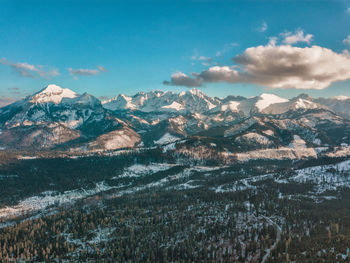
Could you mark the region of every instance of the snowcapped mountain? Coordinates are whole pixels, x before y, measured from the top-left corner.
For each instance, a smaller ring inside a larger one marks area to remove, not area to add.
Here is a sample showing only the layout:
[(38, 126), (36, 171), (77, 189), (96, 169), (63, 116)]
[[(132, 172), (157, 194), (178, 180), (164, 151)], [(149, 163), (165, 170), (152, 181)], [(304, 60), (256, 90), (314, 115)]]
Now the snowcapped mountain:
[(292, 111), (299, 111), (297, 110), (305, 111), (311, 109), (323, 109), (327, 108), (318, 103), (313, 101), (312, 98), (307, 97), (303, 96), (299, 96), (297, 97), (292, 99), (288, 101), (284, 102), (277, 103), (271, 104), (267, 107), (264, 108), (262, 112), (266, 114), (281, 114)]
[(289, 100), (277, 96), (273, 94), (265, 94), (265, 93), (258, 96), (246, 99), (241, 97), (236, 98), (231, 96), (231, 100), (228, 100), (228, 98), (223, 99), (221, 104), (210, 111), (213, 112), (231, 112), (240, 113), (245, 116), (249, 116), (255, 113), (261, 113), (267, 108), (271, 105), (275, 105), (279, 103), (285, 103)]
[(256, 107), (259, 112), (261, 112), (265, 109), (271, 105), (278, 103), (283, 103), (288, 102), (288, 99), (285, 99), (277, 96), (273, 94), (264, 94), (266, 93), (259, 95), (256, 102), (254, 106)]
[(314, 101), (318, 102), (320, 104), (325, 106), (331, 110), (346, 118), (350, 119), (350, 97), (342, 96), (336, 96), (338, 97), (328, 98), (319, 98)]
[(142, 146), (152, 147), (176, 143), (178, 141), (204, 140), (213, 142), (205, 146), (231, 152), (283, 148), (299, 148), (301, 140), (305, 147), (333, 147), (350, 144), (350, 123), (347, 119), (348, 109), (350, 109), (350, 99), (343, 97), (324, 99), (314, 99), (304, 94), (291, 99), (282, 98), (272, 94), (263, 94), (249, 98), (231, 95), (223, 99), (210, 97), (197, 89), (193, 89), (179, 93), (163, 91), (140, 92), (132, 96), (119, 95), (110, 100), (102, 102), (92, 95), (85, 93), (81, 95), (55, 85), (50, 85), (31, 96), (0, 109), (0, 148), (48, 148), (73, 151), (101, 151)]
[(220, 102), (218, 99), (212, 98), (206, 95), (197, 89), (191, 89), (191, 90), (177, 94), (169, 91), (153, 91), (145, 93), (144, 92), (140, 92), (131, 97), (121, 94), (113, 99), (102, 102), (104, 108), (115, 111), (118, 110), (138, 110), (144, 112), (179, 112), (186, 113), (203, 112), (211, 109), (217, 106)]
[(116, 130), (125, 129), (123, 122), (108, 114), (98, 99), (93, 96), (86, 93), (80, 95), (68, 89), (64, 89), (55, 85), (48, 85), (46, 88), (31, 96), (0, 109), (0, 124), (2, 131), (0, 135), (0, 144), (6, 147), (20, 147), (49, 148), (77, 141), (80, 143), (93, 140), (103, 134)]
[(59, 104), (63, 98), (73, 98), (78, 97), (76, 93), (68, 89), (64, 89), (56, 85), (52, 84), (50, 84), (45, 88), (37, 93), (30, 97), (30, 102), (35, 103), (47, 103), (51, 102), (55, 104)]
[(99, 114), (104, 111), (100, 101), (96, 98), (86, 93), (79, 95), (68, 89), (63, 89), (55, 85), (49, 85), (46, 88), (35, 94), (15, 103), (0, 109), (0, 121), (7, 127), (28, 126), (45, 123), (46, 122), (56, 122), (65, 126), (70, 126), (74, 123), (78, 126), (91, 117), (91, 114)]

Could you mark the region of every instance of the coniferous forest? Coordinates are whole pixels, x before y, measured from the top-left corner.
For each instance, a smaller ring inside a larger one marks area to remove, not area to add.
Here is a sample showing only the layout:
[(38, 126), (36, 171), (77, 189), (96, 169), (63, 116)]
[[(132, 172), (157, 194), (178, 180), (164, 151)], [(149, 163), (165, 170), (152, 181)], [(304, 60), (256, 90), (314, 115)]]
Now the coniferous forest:
[[(329, 188), (332, 184), (350, 177), (347, 172), (342, 171), (339, 164), (346, 165), (348, 161), (344, 159), (303, 162), (293, 164), (299, 170), (292, 170), (289, 162), (271, 162), (256, 161), (247, 166), (240, 164), (229, 166), (206, 162), (182, 165), (155, 149), (151, 155), (138, 154), (100, 157), (62, 158), (43, 158), (28, 160), (20, 160), (9, 157), (2, 165), (0, 223), (0, 262), (172, 262), (346, 262), (350, 244), (350, 189), (343, 187)], [(334, 177), (331, 182), (326, 177), (316, 182), (310, 179), (316, 174), (319, 179), (324, 174)], [(300, 180), (301, 172), (308, 178)], [(313, 167), (311, 173), (308, 167)]]

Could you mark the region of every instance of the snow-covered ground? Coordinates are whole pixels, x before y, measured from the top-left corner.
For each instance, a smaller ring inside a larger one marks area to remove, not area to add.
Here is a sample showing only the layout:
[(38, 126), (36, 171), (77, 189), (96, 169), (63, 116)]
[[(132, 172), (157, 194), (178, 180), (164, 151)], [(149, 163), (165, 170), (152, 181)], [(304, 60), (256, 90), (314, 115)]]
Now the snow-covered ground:
[(47, 191), (40, 194), (40, 195), (27, 198), (19, 202), (17, 205), (0, 209), (0, 219), (3, 218), (17, 216), (22, 214), (26, 214), (32, 212), (43, 210), (53, 205), (62, 205), (66, 203), (71, 203), (77, 200), (105, 191), (115, 188), (116, 187), (109, 186), (104, 182), (96, 183), (95, 187), (91, 189), (78, 189), (67, 191), (60, 193), (56, 191)]
[(295, 175), (284, 180), (276, 180), (277, 182), (282, 183), (294, 182), (301, 183), (310, 183), (314, 184), (313, 190), (315, 194), (321, 194), (327, 191), (335, 191), (343, 187), (350, 188), (350, 160), (346, 160), (348, 161), (341, 162), (337, 164), (318, 166), (296, 170), (296, 175)]
[(233, 154), (239, 161), (247, 161), (257, 159), (266, 159), (277, 160), (294, 159), (294, 160), (298, 159), (311, 158), (317, 158), (317, 153), (314, 148), (303, 148), (299, 142), (296, 148), (294, 144), (289, 147), (281, 147), (277, 149), (264, 149), (245, 152)]
[(135, 164), (125, 169), (124, 170), (120, 175), (113, 177), (113, 179), (116, 179), (124, 177), (137, 177), (144, 176), (156, 173), (156, 172), (165, 171), (177, 165), (172, 164), (162, 163), (161, 163), (152, 163), (147, 165), (139, 164)]
[(86, 238), (82, 239), (74, 239), (72, 233), (62, 233), (61, 235), (65, 237), (67, 243), (72, 243), (79, 246), (86, 247), (86, 245), (91, 245), (98, 244), (104, 241), (105, 242), (109, 240), (109, 238), (108, 238), (111, 234), (116, 228), (110, 228), (108, 227), (104, 228), (98, 227), (98, 228), (92, 231), (90, 231), (90, 235), (92, 235), (91, 239)]
[[(195, 166), (191, 168), (186, 168), (182, 171), (174, 175), (170, 175), (157, 181), (154, 181), (145, 185), (132, 187), (128, 185), (118, 186), (111, 186), (103, 181), (96, 184), (94, 188), (88, 189), (83, 189), (85, 188), (71, 190), (63, 192), (51, 191), (46, 191), (38, 195), (27, 198), (21, 201), (16, 205), (0, 209), (0, 218), (9, 218), (44, 210), (52, 206), (58, 206), (91, 196), (113, 189), (120, 189), (116, 195), (119, 196), (136, 192), (153, 187), (162, 186), (174, 180), (177, 180), (181, 178), (186, 178), (194, 172), (200, 172), (204, 173), (223, 168), (221, 167), (215, 167)], [(113, 179), (128, 177), (138, 177), (151, 175), (161, 171), (165, 171), (173, 167), (178, 166), (178, 164), (156, 163), (152, 163), (147, 165), (139, 164), (135, 164), (125, 168), (121, 174), (112, 178)], [(179, 188), (185, 189), (197, 187), (189, 181), (186, 183), (180, 183)], [(0, 175), (0, 180), (16, 176), (14, 175)]]
[[(295, 170), (293, 175), (289, 176), (282, 174), (274, 173), (262, 175), (241, 179), (229, 184), (219, 185), (221, 186), (211, 189), (218, 193), (242, 191), (249, 189), (256, 189), (257, 187), (254, 183), (272, 178), (276, 183), (283, 184), (294, 183), (307, 184), (312, 184), (313, 188), (309, 197), (317, 197), (322, 195), (328, 191), (336, 191), (342, 188), (350, 188), (350, 159), (336, 164), (322, 165)], [(325, 199), (330, 199), (335, 198), (334, 196), (321, 196)]]
[(290, 148), (306, 148), (306, 143), (303, 139), (302, 140), (300, 136), (296, 135), (294, 135), (293, 138), (293, 140), (289, 145)]
[(272, 144), (271, 140), (265, 136), (262, 135), (255, 132), (250, 132), (236, 138), (235, 141), (239, 142), (240, 143), (252, 143), (260, 145), (267, 145)]
[(156, 144), (160, 144), (158, 145), (164, 144), (171, 143), (176, 141), (180, 139), (181, 138), (172, 135), (168, 133), (165, 133), (161, 138), (153, 142)]
[(19, 156), (18, 159), (23, 160), (29, 160), (36, 159), (39, 157), (33, 156)]

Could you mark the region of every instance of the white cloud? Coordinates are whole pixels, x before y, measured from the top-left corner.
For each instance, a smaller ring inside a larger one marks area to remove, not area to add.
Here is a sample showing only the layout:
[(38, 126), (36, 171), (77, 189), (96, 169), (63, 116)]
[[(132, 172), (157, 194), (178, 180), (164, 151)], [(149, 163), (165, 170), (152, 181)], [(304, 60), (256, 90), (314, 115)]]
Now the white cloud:
[(318, 46), (306, 47), (302, 48), (289, 45), (283, 45), (279, 46), (273, 45), (267, 45), (248, 48), (244, 52), (233, 59), (238, 65), (233, 67), (223, 66), (215, 66), (196, 74), (192, 72), (192, 78), (183, 73), (178, 73), (173, 75), (170, 82), (164, 84), (186, 86), (191, 87), (213, 82), (244, 83), (251, 83), (271, 88), (275, 88), (286, 89), (290, 88), (301, 89), (323, 89), (329, 87), (333, 82), (342, 81), (350, 79), (350, 56), (348, 52), (336, 53), (329, 49)]
[(309, 45), (313, 38), (313, 35), (311, 34), (306, 34), (305, 36), (303, 30), (297, 30), (294, 34), (290, 32), (283, 33), (281, 34), (284, 38), (283, 43), (288, 44), (294, 44), (300, 42), (308, 43)]
[(234, 68), (236, 67), (220, 66), (213, 66), (215, 67), (211, 67), (207, 70), (201, 72), (198, 76), (202, 81), (207, 82), (227, 82), (231, 83), (235, 82), (239, 82), (240, 76), (239, 72)]
[(346, 53), (336, 53), (329, 49), (318, 46), (306, 47), (305, 48), (293, 47), (289, 45), (284, 45), (280, 46), (261, 46), (249, 48), (242, 54), (234, 58), (234, 61), (244, 66), (244, 70), (241, 76), (241, 81), (250, 82), (273, 88), (319, 89), (323, 89), (328, 87), (334, 82), (350, 79), (350, 56)]
[(343, 43), (349, 45), (350, 45), (350, 35), (345, 39), (344, 38)]
[(101, 72), (105, 72), (108, 70), (101, 66), (97, 66), (97, 69), (76, 69), (68, 68), (69, 73), (74, 76), (75, 79), (79, 78), (77, 77), (80, 76), (90, 76), (100, 74)]
[(265, 32), (268, 28), (268, 26), (266, 22), (264, 20), (261, 25), (258, 29), (259, 32)]
[(346, 13), (350, 14), (350, 7), (346, 9)]
[(276, 46), (276, 45), (278, 38), (276, 37), (270, 37), (269, 39), (268, 46)]
[(19, 62), (15, 63), (7, 60), (6, 58), (2, 58), (1, 60), (0, 58), (0, 64), (6, 65), (10, 67), (16, 72), (20, 74), (21, 76), (26, 77), (35, 78), (39, 76), (49, 78), (54, 77), (59, 75), (59, 73), (57, 69), (48, 70), (48, 71), (44, 70), (44, 67), (39, 65), (32, 65), (25, 62)]
[(166, 85), (179, 86), (196, 87), (200, 86), (202, 82), (203, 81), (196, 76), (192, 77), (191, 77), (181, 72), (177, 72), (171, 75), (171, 81), (164, 81), (163, 84)]

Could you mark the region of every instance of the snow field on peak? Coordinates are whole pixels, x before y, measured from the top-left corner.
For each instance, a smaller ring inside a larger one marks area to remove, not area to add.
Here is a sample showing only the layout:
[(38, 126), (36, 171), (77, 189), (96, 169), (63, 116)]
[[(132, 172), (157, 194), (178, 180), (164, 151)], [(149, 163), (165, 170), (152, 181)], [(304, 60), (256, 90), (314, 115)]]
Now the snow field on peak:
[(295, 105), (296, 109), (302, 108), (300, 109), (313, 109), (317, 108), (317, 104), (308, 100), (302, 99), (298, 99)]
[(62, 100), (64, 98), (76, 98), (77, 94), (73, 91), (69, 89), (65, 88), (62, 88), (56, 85), (52, 84), (50, 84), (43, 90), (36, 94), (32, 96), (31, 101), (33, 103), (43, 103), (52, 102), (56, 104), (59, 104)]
[(166, 109), (172, 109), (178, 111), (184, 110), (185, 109), (184, 106), (179, 103), (175, 101), (174, 101), (169, 105), (164, 106), (161, 108)]
[(231, 101), (226, 104), (221, 105), (221, 111), (225, 112), (228, 111), (236, 112), (240, 111), (239, 110), (238, 106), (239, 108), (240, 102), (238, 101)]
[(259, 97), (259, 98), (255, 105), (259, 110), (260, 111), (261, 111), (273, 104), (287, 102), (290, 100), (286, 99), (285, 99), (273, 94), (261, 94)]

